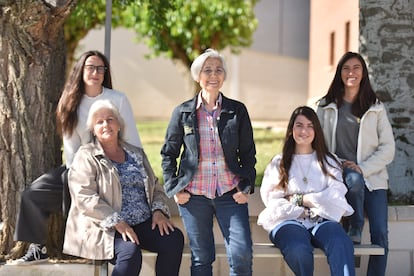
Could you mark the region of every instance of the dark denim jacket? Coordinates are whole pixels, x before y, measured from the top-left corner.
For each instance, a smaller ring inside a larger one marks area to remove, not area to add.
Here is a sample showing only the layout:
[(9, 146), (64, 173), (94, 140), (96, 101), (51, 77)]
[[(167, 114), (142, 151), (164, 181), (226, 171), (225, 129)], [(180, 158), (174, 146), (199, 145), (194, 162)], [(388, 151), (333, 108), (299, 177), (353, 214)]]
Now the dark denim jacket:
[[(198, 168), (199, 150), (199, 144), (200, 140), (196, 110), (197, 96), (183, 103), (174, 109), (167, 131), (164, 144), (161, 151), (164, 182), (164, 186), (167, 196), (171, 197), (186, 187), (192, 179)], [(256, 160), (255, 156), (256, 152), (251, 123), (246, 106), (242, 103), (222, 96), (221, 112), (217, 120), (219, 134), (227, 166), (232, 172), (240, 177), (240, 181), (237, 187), (242, 191), (246, 191), (250, 188), (250, 193), (253, 193), (254, 189), (256, 174), (255, 166)], [(177, 168), (177, 160), (180, 156), (180, 161), (178, 171)]]

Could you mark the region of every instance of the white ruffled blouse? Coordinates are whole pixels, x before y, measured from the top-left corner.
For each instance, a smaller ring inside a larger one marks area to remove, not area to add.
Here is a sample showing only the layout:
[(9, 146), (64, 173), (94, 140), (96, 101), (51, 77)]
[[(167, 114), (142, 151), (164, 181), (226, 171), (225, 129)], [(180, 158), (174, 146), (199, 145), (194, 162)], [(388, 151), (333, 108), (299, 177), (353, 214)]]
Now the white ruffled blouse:
[(328, 162), (334, 166), (327, 166), (327, 170), (332, 176), (324, 174), (317, 160), (316, 153), (307, 154), (294, 155), (289, 173), (288, 187), (286, 190), (277, 188), (279, 181), (279, 165), (282, 157), (280, 154), (274, 157), (270, 163), (266, 168), (260, 190), (262, 200), (266, 208), (259, 215), (257, 223), (269, 232), (279, 225), (284, 222), (293, 220), (302, 223), (307, 229), (314, 226), (318, 223), (307, 218), (303, 219), (299, 218), (305, 208), (293, 204), (284, 197), (294, 194), (309, 194), (311, 201), (315, 207), (309, 209), (312, 213), (322, 218), (339, 222), (342, 216), (350, 216), (354, 211), (345, 198), (347, 187), (342, 181), (342, 170), (338, 167), (333, 159), (328, 157)]

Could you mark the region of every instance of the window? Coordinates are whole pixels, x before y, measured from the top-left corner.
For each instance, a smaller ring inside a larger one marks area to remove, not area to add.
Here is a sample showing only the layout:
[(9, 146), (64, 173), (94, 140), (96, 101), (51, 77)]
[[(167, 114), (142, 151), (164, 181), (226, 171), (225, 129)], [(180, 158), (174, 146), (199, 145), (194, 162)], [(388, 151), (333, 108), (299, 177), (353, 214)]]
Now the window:
[(330, 50), (329, 63), (332, 67), (334, 65), (335, 59), (335, 32), (331, 32), (330, 37)]
[(346, 22), (345, 27), (345, 52), (348, 52), (350, 48), (350, 22), (348, 22), (350, 21)]

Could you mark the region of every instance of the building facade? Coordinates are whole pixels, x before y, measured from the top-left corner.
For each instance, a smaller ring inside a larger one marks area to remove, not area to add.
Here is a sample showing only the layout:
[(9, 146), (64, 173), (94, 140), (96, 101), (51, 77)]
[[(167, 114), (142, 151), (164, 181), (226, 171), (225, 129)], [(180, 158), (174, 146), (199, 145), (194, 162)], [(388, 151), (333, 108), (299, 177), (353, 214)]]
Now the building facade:
[[(253, 120), (287, 120), (295, 107), (306, 103), (308, 91), (308, 65), (310, 0), (260, 0), (255, 7), (255, 13), (259, 22), (257, 30), (254, 35), (254, 41), (250, 48), (243, 49), (240, 55), (233, 55), (226, 51), (221, 52), (225, 55), (229, 73), (222, 90), (225, 95), (240, 100), (245, 103)], [(144, 44), (134, 42), (134, 33), (124, 29), (116, 29), (112, 31), (111, 60), (114, 87), (126, 93), (132, 104), (137, 119), (168, 119), (174, 107), (183, 101), (193, 96), (192, 87), (192, 82), (186, 68), (166, 58), (145, 59), (144, 56), (150, 52)], [(90, 49), (104, 50), (104, 29), (91, 31), (81, 43), (77, 50), (78, 54)]]

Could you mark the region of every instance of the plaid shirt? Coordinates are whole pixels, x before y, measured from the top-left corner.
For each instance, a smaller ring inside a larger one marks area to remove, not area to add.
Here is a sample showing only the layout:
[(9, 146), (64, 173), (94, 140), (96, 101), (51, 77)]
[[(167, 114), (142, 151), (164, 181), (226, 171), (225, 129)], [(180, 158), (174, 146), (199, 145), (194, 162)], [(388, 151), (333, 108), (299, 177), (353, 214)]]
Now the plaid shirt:
[(215, 107), (212, 112), (208, 112), (203, 105), (200, 92), (197, 102), (197, 115), (199, 127), (200, 141), (199, 150), (200, 148), (200, 155), (198, 169), (192, 180), (186, 188), (187, 191), (196, 195), (202, 195), (212, 199), (234, 189), (237, 185), (239, 181), (239, 177), (232, 173), (227, 166), (221, 144), (217, 126), (217, 122), (221, 109), (221, 104), (222, 98), (220, 93)]

